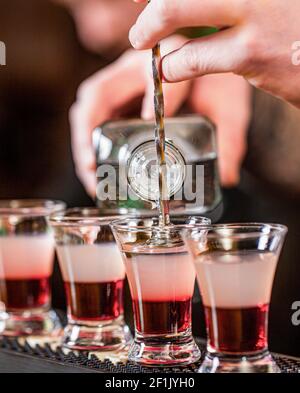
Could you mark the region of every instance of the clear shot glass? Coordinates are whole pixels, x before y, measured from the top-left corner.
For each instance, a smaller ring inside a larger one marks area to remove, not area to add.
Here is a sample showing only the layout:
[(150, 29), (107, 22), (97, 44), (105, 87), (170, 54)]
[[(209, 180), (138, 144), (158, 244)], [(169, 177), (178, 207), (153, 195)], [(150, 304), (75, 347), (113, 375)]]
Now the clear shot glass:
[(56, 249), (64, 282), (67, 302), (68, 323), (64, 331), (63, 345), (71, 349), (95, 351), (105, 351), (120, 350), (126, 346), (131, 339), (129, 328), (124, 322), (123, 299), (123, 292), (125, 276), (125, 271), (121, 256), (115, 241), (109, 224), (121, 216), (102, 216), (100, 210), (96, 208), (78, 208), (52, 215), (49, 221), (55, 232)]
[(280, 372), (268, 349), (268, 317), (272, 286), (279, 256), (287, 231), (286, 226), (267, 224), (229, 224), (227, 225), (217, 225), (201, 230), (185, 230), (184, 235), (195, 264), (198, 282), (205, 310), (207, 334), (208, 338), (207, 347), (207, 354), (199, 371), (203, 373), (265, 373)]
[(186, 249), (180, 233), (184, 227), (197, 227), (203, 224), (209, 224), (210, 220), (201, 217), (193, 218), (174, 218), (171, 225), (162, 229), (158, 228), (158, 219), (144, 218), (131, 218), (114, 222), (112, 226), (117, 243), (122, 253), (130, 288), (133, 305), (135, 328), (135, 337), (129, 352), (129, 360), (133, 362), (148, 366), (171, 366), (189, 364), (194, 362), (200, 358), (200, 352), (192, 336), (191, 322), (192, 300), (195, 282), (195, 272), (192, 260)]
[(5, 308), (3, 334), (7, 336), (22, 336), (26, 335), (41, 336), (56, 336), (60, 331), (61, 325), (56, 314), (51, 308), (51, 292), (50, 281), (53, 269), (54, 257), (54, 241), (52, 232), (47, 223), (47, 219), (51, 213), (65, 208), (65, 204), (59, 201), (31, 199), (33, 200), (0, 200), (0, 313)]

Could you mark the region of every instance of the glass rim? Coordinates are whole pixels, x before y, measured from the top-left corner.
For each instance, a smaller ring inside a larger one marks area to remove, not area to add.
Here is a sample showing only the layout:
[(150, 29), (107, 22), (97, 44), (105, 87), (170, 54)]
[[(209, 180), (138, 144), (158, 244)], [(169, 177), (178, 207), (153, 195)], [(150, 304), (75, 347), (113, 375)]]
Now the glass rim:
[[(110, 225), (112, 221), (120, 219), (120, 217), (126, 217), (130, 216), (123, 213), (113, 214), (101, 215), (101, 209), (94, 207), (81, 207), (77, 208), (70, 208), (63, 211), (58, 212), (54, 213), (49, 216), (49, 223), (53, 226), (75, 227), (78, 226), (89, 226)], [(95, 213), (95, 215), (88, 215), (88, 213), (92, 214)]]
[[(224, 238), (228, 238), (240, 240), (247, 239), (251, 239), (265, 235), (271, 235), (273, 234), (284, 235), (288, 232), (288, 228), (286, 225), (274, 223), (244, 222), (246, 223), (236, 223), (204, 225), (200, 228), (196, 228), (191, 234), (191, 238), (192, 238), (203, 231), (206, 231), (206, 237), (216, 239)], [(233, 230), (238, 230), (237, 232), (227, 233), (219, 232), (226, 229)], [(185, 234), (189, 233), (188, 228), (186, 228)], [(266, 231), (262, 231), (265, 227)]]
[(26, 217), (49, 216), (50, 214), (66, 209), (66, 204), (64, 201), (52, 199), (32, 198), (34, 199), (0, 199), (0, 217), (9, 217), (11, 216)]
[[(154, 220), (154, 219), (158, 220), (158, 217), (144, 216), (136, 217), (129, 217), (119, 220), (113, 221), (110, 225), (113, 230), (131, 232), (152, 232), (156, 230), (162, 230), (160, 227), (154, 226), (147, 226), (143, 225), (133, 226), (125, 226), (125, 224), (131, 221), (138, 220)], [(164, 227), (163, 230), (182, 230), (186, 229), (210, 226), (211, 221), (209, 218), (202, 216), (196, 216), (188, 215), (186, 216), (182, 215), (180, 216), (172, 216), (173, 220), (188, 219), (199, 219), (204, 221), (203, 223), (199, 222), (192, 223), (172, 224)]]

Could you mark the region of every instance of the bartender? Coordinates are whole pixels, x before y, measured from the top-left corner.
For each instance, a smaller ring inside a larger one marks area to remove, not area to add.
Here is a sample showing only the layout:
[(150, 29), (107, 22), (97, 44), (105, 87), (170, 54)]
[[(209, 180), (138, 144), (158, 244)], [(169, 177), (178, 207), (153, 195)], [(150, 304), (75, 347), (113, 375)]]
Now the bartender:
[[(91, 195), (95, 194), (95, 161), (91, 141), (91, 132), (96, 125), (111, 118), (136, 96), (144, 95), (141, 116), (147, 120), (153, 116), (152, 89), (149, 67), (149, 50), (158, 40), (162, 41), (162, 70), (165, 82), (166, 114), (171, 117), (186, 100), (195, 112), (207, 115), (217, 123), (221, 180), (224, 187), (239, 184), (238, 189), (226, 192), (227, 202), (224, 221), (245, 220), (278, 221), (289, 225), (290, 232), (275, 283), (271, 313), (271, 340), (275, 345), (275, 351), (300, 355), (299, 339), (300, 329), (292, 323), (293, 304), (300, 299), (299, 284), (299, 265), (296, 257), (299, 243), (300, 158), (299, 154), (300, 136), (298, 124), (300, 120), (299, 60), (299, 32), (300, 4), (292, 0), (253, 1), (231, 0), (157, 0), (151, 2), (142, 12), (130, 32), (131, 44), (140, 51), (127, 50), (119, 59), (87, 80), (80, 86), (76, 101), (71, 110), (72, 139), (74, 157), (78, 175)], [(172, 34), (180, 28), (201, 25), (218, 27), (216, 34), (191, 40)], [(77, 19), (78, 31), (83, 28)], [(260, 88), (252, 90), (251, 85)], [(100, 0), (93, 3), (106, 3)], [(261, 89), (272, 95), (265, 94)]]

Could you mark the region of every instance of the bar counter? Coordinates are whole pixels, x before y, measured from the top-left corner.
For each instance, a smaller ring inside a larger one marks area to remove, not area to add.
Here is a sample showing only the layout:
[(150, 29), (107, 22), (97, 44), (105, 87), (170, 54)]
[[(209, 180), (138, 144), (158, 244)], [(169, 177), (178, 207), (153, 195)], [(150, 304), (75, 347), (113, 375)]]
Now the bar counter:
[[(30, 340), (12, 339), (2, 338), (0, 341), (0, 369), (2, 373), (154, 373), (180, 373), (195, 373), (201, 364), (201, 361), (188, 366), (172, 368), (164, 367), (160, 368), (156, 367), (144, 367), (126, 362), (124, 354), (118, 358), (118, 356), (110, 356), (107, 354), (100, 354), (92, 353), (67, 351), (53, 343), (51, 344), (46, 342), (39, 344), (30, 343)], [(273, 355), (282, 373), (300, 373), (300, 358), (291, 357), (277, 354)], [(205, 354), (205, 341), (198, 338), (197, 342), (202, 352), (203, 357)]]

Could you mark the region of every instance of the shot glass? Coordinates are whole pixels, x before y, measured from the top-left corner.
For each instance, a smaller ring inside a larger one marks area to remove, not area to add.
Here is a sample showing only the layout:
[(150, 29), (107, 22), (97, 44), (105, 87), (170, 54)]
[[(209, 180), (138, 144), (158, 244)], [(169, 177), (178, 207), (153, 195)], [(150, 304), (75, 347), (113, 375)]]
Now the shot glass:
[(51, 216), (50, 223), (55, 233), (56, 249), (65, 287), (68, 323), (64, 331), (63, 345), (71, 349), (97, 351), (103, 351), (120, 350), (126, 346), (131, 339), (129, 328), (124, 322), (123, 301), (123, 291), (125, 276), (124, 264), (110, 228), (110, 223), (120, 216), (108, 217), (102, 217), (98, 208), (85, 208), (81, 209), (71, 209)]
[[(0, 314), (2, 309), (2, 325), (5, 325), (3, 334), (7, 336), (20, 336), (29, 335), (40, 336), (57, 335), (62, 327), (56, 314), (51, 308), (51, 296), (50, 279), (53, 271), (54, 253), (54, 241), (52, 232), (47, 223), (47, 217), (52, 213), (65, 207), (64, 202), (56, 201), (31, 199), (33, 200), (0, 200)], [(6, 313), (4, 317), (3, 307)]]
[(198, 282), (204, 305), (208, 340), (207, 345), (207, 354), (199, 371), (203, 373), (269, 373), (280, 372), (268, 349), (268, 313), (274, 277), (280, 252), (288, 229), (283, 225), (263, 224), (229, 224), (227, 225), (217, 225), (201, 230), (185, 230), (184, 235), (195, 264)]
[(201, 217), (193, 218), (177, 218), (172, 221), (174, 225), (159, 229), (157, 219), (145, 218), (130, 218), (112, 223), (112, 227), (118, 245), (122, 253), (130, 288), (133, 305), (135, 328), (135, 337), (129, 351), (129, 360), (133, 362), (148, 366), (171, 366), (189, 364), (194, 362), (200, 358), (200, 352), (192, 336), (191, 323), (192, 298), (195, 284), (195, 269), (180, 234), (181, 230), (185, 227), (195, 227), (210, 223), (210, 220)]

